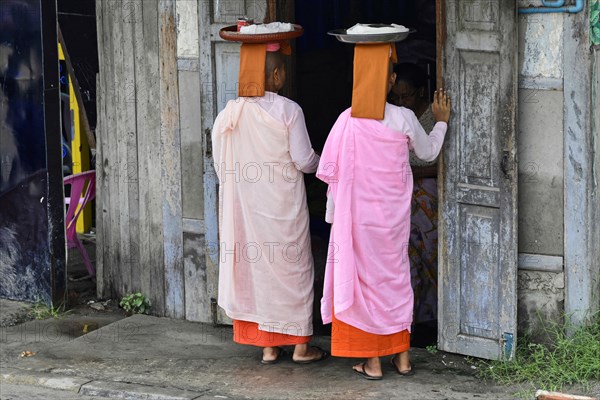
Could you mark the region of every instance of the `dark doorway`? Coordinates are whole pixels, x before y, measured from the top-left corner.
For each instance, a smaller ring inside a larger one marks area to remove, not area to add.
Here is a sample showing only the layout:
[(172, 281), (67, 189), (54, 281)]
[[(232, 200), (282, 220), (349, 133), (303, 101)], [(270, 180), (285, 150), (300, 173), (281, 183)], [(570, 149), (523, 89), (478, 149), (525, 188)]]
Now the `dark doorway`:
[(55, 3), (51, 1), (31, 0), (14, 0), (0, 6), (0, 53), (2, 57), (0, 68), (0, 278), (0, 297), (31, 301), (39, 300), (49, 304), (60, 305), (63, 301), (65, 286), (65, 249), (60, 126), (59, 81)]
[[(376, 2), (365, 0), (304, 0), (295, 2), (294, 21), (304, 26), (305, 34), (297, 40), (295, 71), (291, 93), (304, 111), (307, 126), (314, 149), (320, 153), (330, 130), (340, 113), (351, 105), (353, 46), (341, 43), (326, 33), (331, 30), (350, 27), (357, 23), (397, 23), (416, 30), (408, 39), (396, 45), (399, 63), (417, 63), (427, 77), (427, 90), (430, 94), (436, 86), (436, 0), (387, 0)], [(320, 301), (322, 294), (324, 270), (326, 261), (330, 226), (324, 221), (325, 209), (326, 185), (311, 175), (306, 175), (306, 183), (311, 222), (312, 245), (315, 262), (315, 292), (314, 325), (316, 334), (329, 334), (330, 326), (323, 326), (320, 315)], [(423, 347), (437, 342), (437, 320), (431, 319), (413, 324), (412, 346)], [(433, 302), (437, 303), (437, 259), (435, 266), (430, 265), (426, 275), (431, 276), (424, 289), (436, 293)], [(437, 237), (437, 230), (428, 234)], [(419, 268), (411, 262), (411, 268)], [(420, 275), (416, 269), (413, 274)], [(435, 269), (433, 278), (431, 269)], [(415, 203), (412, 207), (420, 207)]]
[[(65, 149), (63, 153), (64, 176), (95, 170), (96, 126), (97, 122), (96, 109), (96, 76), (99, 71), (96, 20), (96, 5), (94, 0), (57, 0), (57, 14), (59, 29), (59, 41), (64, 55), (60, 62), (61, 70), (61, 93), (63, 145)], [(85, 303), (91, 299), (95, 299), (97, 294), (96, 281), (90, 277), (82, 253), (75, 247), (69, 247), (67, 261), (67, 305), (72, 306)], [(83, 245), (92, 263), (96, 268), (95, 201), (93, 199), (79, 216), (77, 229), (79, 239)], [(70, 197), (71, 185), (65, 185), (65, 196)]]

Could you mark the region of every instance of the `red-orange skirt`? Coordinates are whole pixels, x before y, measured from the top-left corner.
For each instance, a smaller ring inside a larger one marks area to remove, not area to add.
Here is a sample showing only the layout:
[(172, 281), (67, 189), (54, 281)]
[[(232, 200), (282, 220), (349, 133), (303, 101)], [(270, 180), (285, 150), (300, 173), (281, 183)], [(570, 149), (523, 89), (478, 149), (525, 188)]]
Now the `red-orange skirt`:
[(233, 320), (233, 339), (236, 343), (261, 347), (266, 347), (287, 346), (299, 344), (304, 344), (310, 342), (311, 336), (297, 336), (273, 332), (262, 331), (258, 329), (258, 324), (253, 322), (238, 320)]
[(407, 329), (397, 333), (386, 335), (379, 335), (366, 332), (336, 319), (334, 315), (332, 317), (331, 355), (341, 357), (349, 357), (366, 358), (379, 357), (399, 353), (409, 350), (410, 346), (410, 334)]

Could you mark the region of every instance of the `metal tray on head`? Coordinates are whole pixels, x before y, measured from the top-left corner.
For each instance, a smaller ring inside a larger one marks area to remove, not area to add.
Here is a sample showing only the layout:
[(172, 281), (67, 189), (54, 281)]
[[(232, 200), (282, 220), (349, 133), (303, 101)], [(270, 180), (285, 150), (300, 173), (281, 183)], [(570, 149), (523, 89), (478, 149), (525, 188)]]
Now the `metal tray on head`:
[[(328, 34), (336, 37), (340, 41), (346, 43), (371, 43), (394, 42), (404, 41), (410, 33), (416, 32), (416, 30), (412, 29), (403, 32), (383, 33), (357, 34), (348, 34), (346, 29), (337, 29), (328, 32)], [(367, 24), (371, 27), (390, 27), (393, 25), (383, 24)]]

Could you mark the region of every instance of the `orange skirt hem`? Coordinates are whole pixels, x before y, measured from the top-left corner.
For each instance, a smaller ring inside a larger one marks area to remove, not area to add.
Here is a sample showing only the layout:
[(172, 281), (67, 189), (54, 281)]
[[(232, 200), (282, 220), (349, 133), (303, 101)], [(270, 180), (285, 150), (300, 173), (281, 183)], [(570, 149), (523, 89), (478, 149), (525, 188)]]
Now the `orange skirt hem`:
[(310, 342), (311, 336), (296, 336), (274, 332), (260, 331), (257, 323), (248, 321), (238, 320), (233, 320), (233, 341), (238, 344), (251, 345), (259, 347), (267, 347), (288, 346), (300, 344), (305, 344)]
[(339, 320), (332, 316), (331, 354), (336, 357), (369, 358), (385, 356), (404, 352), (410, 350), (410, 332), (406, 330), (387, 335), (380, 335), (367, 332)]
[(410, 349), (410, 345), (403, 345), (392, 348), (379, 350), (375, 351), (367, 351), (355, 350), (357, 351), (336, 349), (332, 346), (331, 355), (336, 357), (359, 358), (368, 358), (381, 357), (391, 355), (393, 355), (407, 351)]

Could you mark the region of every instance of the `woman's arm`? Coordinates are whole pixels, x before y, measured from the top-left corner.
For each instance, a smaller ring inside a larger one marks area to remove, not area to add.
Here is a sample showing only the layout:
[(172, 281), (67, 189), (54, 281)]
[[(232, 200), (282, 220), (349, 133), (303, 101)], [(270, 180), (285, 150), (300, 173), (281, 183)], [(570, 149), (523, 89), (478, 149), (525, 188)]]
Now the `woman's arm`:
[(319, 157), (312, 148), (310, 140), (305, 123), (304, 116), (300, 108), (298, 109), (291, 121), (289, 128), (289, 149), (292, 160), (296, 166), (296, 168), (304, 173), (314, 173), (317, 169), (319, 162)]

